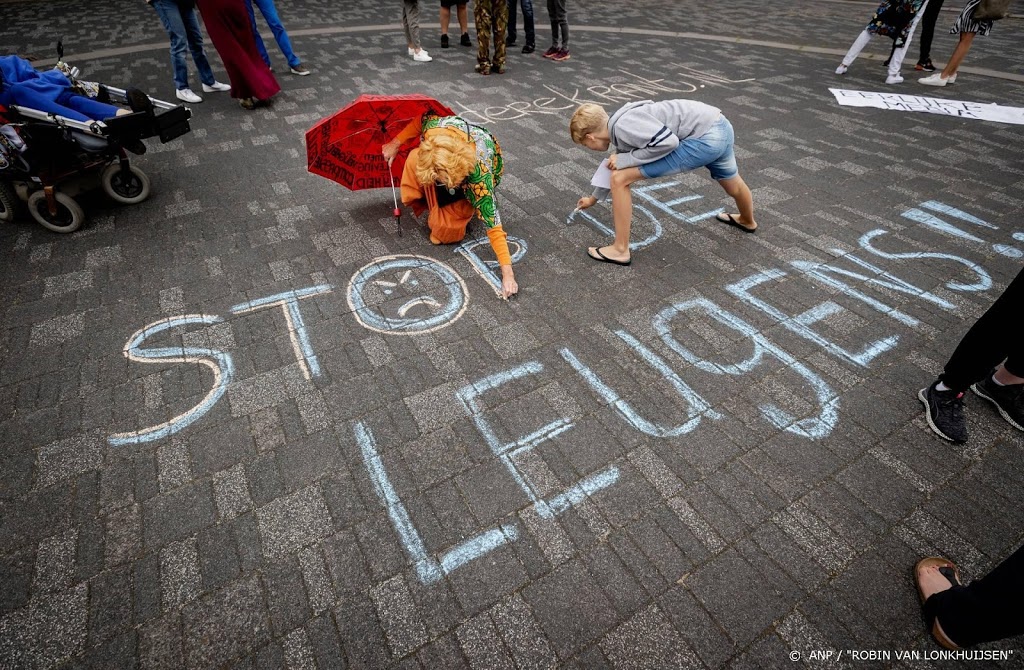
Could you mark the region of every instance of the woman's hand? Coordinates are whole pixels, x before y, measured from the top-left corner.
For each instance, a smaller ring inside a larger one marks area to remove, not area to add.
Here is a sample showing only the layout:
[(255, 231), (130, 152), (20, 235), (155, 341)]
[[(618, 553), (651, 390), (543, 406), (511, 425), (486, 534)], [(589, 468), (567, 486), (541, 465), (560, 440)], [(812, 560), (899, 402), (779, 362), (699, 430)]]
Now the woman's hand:
[(396, 139), (382, 145), (382, 153), (390, 167), (400, 148), (400, 144)]
[(608, 161), (608, 168), (612, 170), (618, 169), (616, 166), (617, 154), (614, 153), (609, 156)]
[(502, 277), (502, 298), (507, 299), (518, 292), (518, 285), (515, 279), (513, 270), (511, 265), (501, 265)]
[(586, 209), (592, 206), (597, 203), (597, 198), (592, 196), (584, 196), (579, 199), (577, 205), (577, 209), (581, 210)]

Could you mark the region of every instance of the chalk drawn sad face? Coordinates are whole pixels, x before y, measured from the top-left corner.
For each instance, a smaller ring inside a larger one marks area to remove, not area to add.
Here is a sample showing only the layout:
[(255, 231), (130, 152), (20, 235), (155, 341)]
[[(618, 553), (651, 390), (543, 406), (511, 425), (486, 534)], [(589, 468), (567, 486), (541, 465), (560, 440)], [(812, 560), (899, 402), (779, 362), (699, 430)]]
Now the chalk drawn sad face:
[(353, 277), (348, 286), (347, 297), (349, 305), (360, 324), (369, 329), (383, 333), (411, 335), (428, 333), (451, 324), (460, 318), (468, 305), (468, 290), (463, 280), (450, 266), (430, 258), (411, 254), (381, 257), (362, 267)]

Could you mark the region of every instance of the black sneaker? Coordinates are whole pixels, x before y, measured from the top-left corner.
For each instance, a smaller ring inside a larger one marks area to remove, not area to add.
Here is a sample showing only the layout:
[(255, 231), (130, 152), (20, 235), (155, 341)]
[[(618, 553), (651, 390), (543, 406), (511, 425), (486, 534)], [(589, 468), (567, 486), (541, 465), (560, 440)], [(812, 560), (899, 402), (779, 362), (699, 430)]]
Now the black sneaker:
[(442, 34), (441, 37), (441, 48), (449, 48), (449, 38), (447, 34)]
[(515, 38), (508, 38), (506, 41), (506, 46), (508, 47), (512, 47), (517, 45), (517, 39)]
[(930, 58), (922, 62), (918, 62), (915, 67), (915, 70), (920, 71), (934, 72), (936, 69)]
[(1020, 384), (1000, 386), (995, 383), (990, 374), (986, 379), (971, 386), (971, 390), (980, 397), (992, 403), (1000, 414), (1006, 421), (1019, 430), (1024, 431), (1024, 384)]
[(926, 409), (926, 417), (929, 427), (938, 435), (944, 439), (957, 444), (962, 444), (966, 442), (968, 437), (966, 422), (963, 415), (963, 393), (957, 393), (953, 391), (939, 391), (935, 388), (939, 382), (937, 381), (928, 387), (919, 391), (918, 396)]
[(529, 54), (534, 52), (535, 50), (535, 45), (533, 44), (527, 44), (523, 47), (522, 52), (524, 54)]
[(470, 47), (473, 46), (468, 33), (462, 33), (460, 40), (460, 45), (466, 47)]

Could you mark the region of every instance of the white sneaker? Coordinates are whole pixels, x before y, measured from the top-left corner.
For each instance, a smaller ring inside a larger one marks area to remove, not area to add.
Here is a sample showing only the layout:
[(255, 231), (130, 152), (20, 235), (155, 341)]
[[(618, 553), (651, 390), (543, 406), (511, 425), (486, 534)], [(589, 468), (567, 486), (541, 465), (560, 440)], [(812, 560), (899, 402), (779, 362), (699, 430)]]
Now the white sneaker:
[(203, 92), (207, 93), (218, 92), (231, 91), (231, 86), (227, 84), (216, 81), (211, 85), (202, 84), (202, 88)]
[(839, 75), (845, 74), (848, 70), (848, 66), (844, 64), (840, 64), (836, 69), (835, 72), (838, 76)]
[(905, 79), (900, 75), (888, 75), (885, 81), (886, 84), (893, 85), (902, 83)]
[(954, 84), (956, 81), (957, 77), (957, 73), (955, 73), (946, 79), (948, 85), (949, 84)]
[(931, 86), (942, 87), (954, 81), (956, 77), (942, 78), (940, 71), (918, 80), (920, 84)]
[(200, 103), (204, 100), (189, 88), (184, 88), (176, 90), (176, 97), (180, 100), (190, 103)]
[(421, 49), (421, 50), (413, 54), (413, 60), (419, 62), (429, 62), (433, 60), (425, 50)]

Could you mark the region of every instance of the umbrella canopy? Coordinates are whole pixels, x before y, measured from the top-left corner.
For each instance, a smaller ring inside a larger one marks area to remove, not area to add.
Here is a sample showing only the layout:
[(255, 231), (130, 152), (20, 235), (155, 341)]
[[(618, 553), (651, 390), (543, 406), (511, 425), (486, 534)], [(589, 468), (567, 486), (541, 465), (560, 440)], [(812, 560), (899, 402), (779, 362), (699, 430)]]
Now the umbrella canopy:
[(411, 141), (395, 158), (390, 169), (381, 152), (382, 145), (391, 140), (413, 120), (428, 111), (442, 116), (455, 114), (450, 108), (427, 96), (416, 94), (396, 96), (368, 95), (364, 94), (331, 116), (319, 122), (306, 133), (308, 170), (353, 190), (394, 186), (394, 177), (400, 178), (408, 152), (417, 144)]

